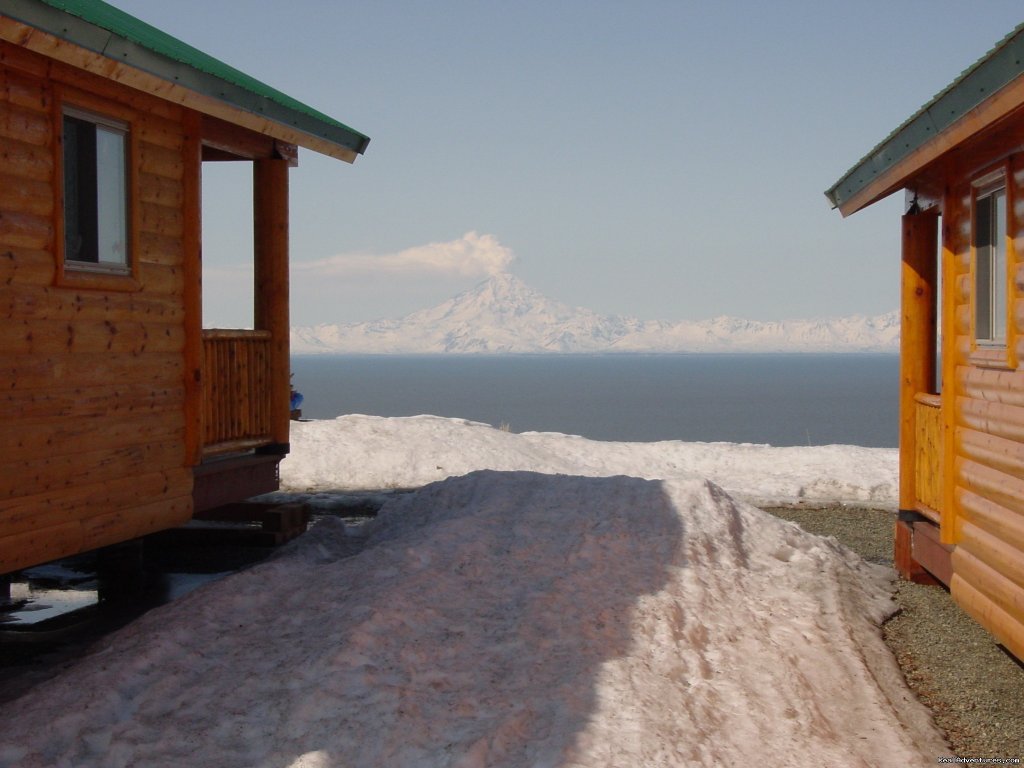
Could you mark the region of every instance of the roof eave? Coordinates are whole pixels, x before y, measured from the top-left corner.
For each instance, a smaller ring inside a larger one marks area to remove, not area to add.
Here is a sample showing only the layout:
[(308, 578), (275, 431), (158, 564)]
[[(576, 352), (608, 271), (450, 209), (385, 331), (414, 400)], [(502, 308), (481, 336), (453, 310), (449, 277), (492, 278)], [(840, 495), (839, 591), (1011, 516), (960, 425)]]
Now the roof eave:
[(1001, 120), (1024, 104), (1024, 76), (1022, 76), (960, 117), (957, 121), (918, 146), (898, 160), (880, 170), (865, 184), (859, 186), (850, 195), (842, 197), (836, 194), (836, 186), (826, 192), (826, 196), (844, 217), (856, 212), (905, 187), (933, 162), (963, 142)]
[(1024, 103), (1024, 25), (1020, 25), (992, 50), (887, 137), (825, 193), (828, 200), (846, 217), (901, 188), (917, 173), (943, 153), (1002, 118)]
[(270, 136), (351, 163), (367, 149), (369, 138), (342, 125), (332, 125), (273, 101), (214, 75), (162, 55), (104, 28), (41, 3), (13, 2), (0, 16), (0, 38), (69, 64)]

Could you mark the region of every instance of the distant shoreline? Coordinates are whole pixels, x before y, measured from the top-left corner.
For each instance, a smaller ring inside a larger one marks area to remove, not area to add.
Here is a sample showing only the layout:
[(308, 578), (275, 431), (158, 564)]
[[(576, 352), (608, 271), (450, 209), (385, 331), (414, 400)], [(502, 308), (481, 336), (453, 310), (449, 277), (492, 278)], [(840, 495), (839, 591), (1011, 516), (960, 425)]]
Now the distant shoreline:
[(899, 350), (886, 351), (882, 350), (818, 351), (692, 351), (666, 352), (653, 351), (629, 351), (559, 352), (372, 352), (334, 351), (312, 352), (307, 351), (291, 352), (292, 358), (344, 357), (375, 358), (514, 358), (574, 358), (629, 357), (693, 357), (697, 356), (718, 357), (777, 357), (790, 356), (803, 358), (816, 356), (861, 357), (888, 357), (899, 359)]

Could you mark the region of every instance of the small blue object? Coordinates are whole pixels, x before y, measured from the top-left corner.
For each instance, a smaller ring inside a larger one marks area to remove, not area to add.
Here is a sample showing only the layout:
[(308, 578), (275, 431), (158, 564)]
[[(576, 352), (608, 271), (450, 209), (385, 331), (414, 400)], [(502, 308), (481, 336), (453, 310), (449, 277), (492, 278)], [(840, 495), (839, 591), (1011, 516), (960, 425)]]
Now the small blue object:
[(298, 410), (301, 406), (304, 399), (303, 395), (299, 392), (292, 390), (290, 400), (290, 410)]

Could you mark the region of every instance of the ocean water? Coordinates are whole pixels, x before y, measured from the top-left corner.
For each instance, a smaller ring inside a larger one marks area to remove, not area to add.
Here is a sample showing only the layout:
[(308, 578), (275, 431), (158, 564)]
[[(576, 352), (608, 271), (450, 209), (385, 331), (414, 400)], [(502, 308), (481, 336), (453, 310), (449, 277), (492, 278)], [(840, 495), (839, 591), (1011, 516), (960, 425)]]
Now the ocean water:
[(875, 447), (897, 446), (899, 357), (886, 354), (795, 354), (735, 355), (695, 354), (683, 355), (382, 356), (296, 356), (292, 361), (295, 388), (304, 394), (303, 418), (325, 419), (352, 413), (391, 416), (426, 414), (463, 418), (506, 427), (514, 432), (555, 431), (602, 440), (643, 441), (674, 440), (767, 443), (775, 446), (845, 444)]

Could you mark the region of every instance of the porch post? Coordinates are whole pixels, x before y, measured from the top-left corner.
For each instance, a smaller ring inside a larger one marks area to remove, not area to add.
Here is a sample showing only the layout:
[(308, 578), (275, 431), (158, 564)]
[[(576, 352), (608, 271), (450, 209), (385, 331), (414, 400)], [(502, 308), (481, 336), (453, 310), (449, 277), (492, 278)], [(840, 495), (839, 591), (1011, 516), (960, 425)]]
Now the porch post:
[(289, 288), (288, 239), (289, 235), (288, 186), (289, 160), (273, 158), (254, 160), (254, 167), (255, 329), (271, 331), (270, 361), (271, 435), (274, 445), (267, 448), (275, 452), (287, 454), (289, 439), (290, 397)]
[(185, 114), (186, 132), (183, 149), (184, 166), (182, 182), (184, 276), (185, 378), (184, 382), (185, 400), (185, 462), (188, 467), (201, 464), (204, 433), (204, 383), (201, 377), (203, 365), (202, 316), (202, 279), (201, 184), (202, 164), (201, 119), (198, 113), (188, 110)]
[[(900, 343), (899, 519), (896, 523), (894, 560), (897, 570), (904, 578), (914, 578), (920, 568), (911, 556), (912, 536), (911, 520), (916, 516), (918, 493), (916, 485), (917, 439), (916, 394), (934, 392), (936, 368), (937, 252), (938, 210), (933, 208), (925, 211), (905, 214), (902, 218), (901, 316)], [(942, 457), (935, 457), (937, 463)]]

